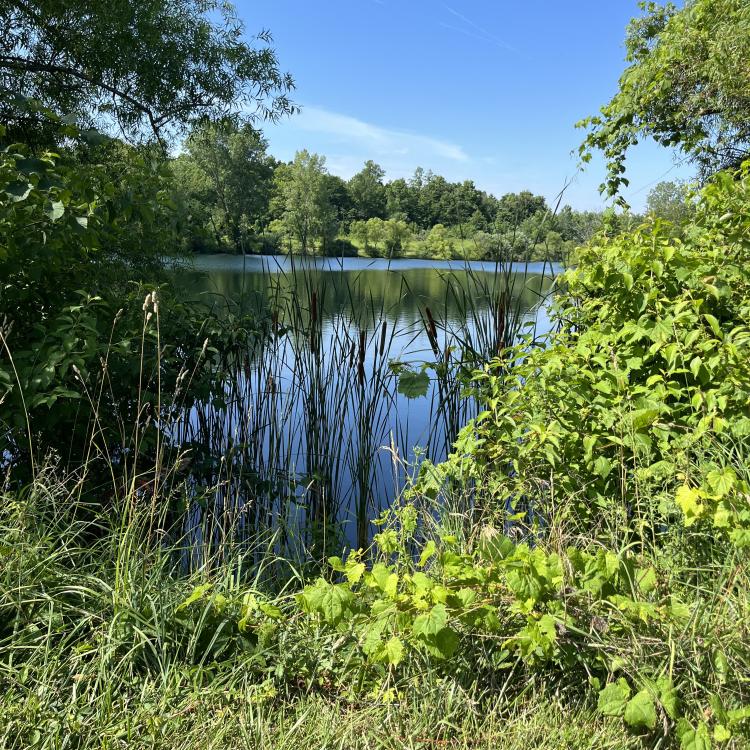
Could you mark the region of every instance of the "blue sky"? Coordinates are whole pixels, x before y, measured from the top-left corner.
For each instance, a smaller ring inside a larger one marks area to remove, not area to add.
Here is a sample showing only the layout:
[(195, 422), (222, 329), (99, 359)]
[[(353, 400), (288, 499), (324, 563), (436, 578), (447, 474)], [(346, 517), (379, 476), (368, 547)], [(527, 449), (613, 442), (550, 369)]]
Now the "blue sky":
[[(326, 155), (328, 170), (348, 179), (370, 157), (383, 166), (389, 179), (409, 176), (418, 165), (454, 180), (472, 179), (481, 188), (499, 195), (527, 188), (552, 199), (572, 177), (563, 201), (581, 209), (602, 207), (603, 201), (597, 189), (605, 174), (602, 159), (595, 159), (582, 175), (576, 176), (577, 157), (571, 154), (584, 136), (574, 122), (597, 111), (616, 90), (617, 80), (625, 65), (623, 43), (627, 21), (638, 12), (636, 0), (414, 0), (239, 0), (236, 7), (250, 34), (262, 28), (271, 29), (282, 68), (291, 72), (298, 86), (293, 96), (303, 112), (278, 124), (264, 126), (272, 154), (287, 161), (302, 147)], [(675, 166), (674, 153), (648, 142), (636, 148), (628, 160), (629, 191), (624, 193), (635, 209), (640, 209), (655, 181), (691, 176), (689, 166)]]

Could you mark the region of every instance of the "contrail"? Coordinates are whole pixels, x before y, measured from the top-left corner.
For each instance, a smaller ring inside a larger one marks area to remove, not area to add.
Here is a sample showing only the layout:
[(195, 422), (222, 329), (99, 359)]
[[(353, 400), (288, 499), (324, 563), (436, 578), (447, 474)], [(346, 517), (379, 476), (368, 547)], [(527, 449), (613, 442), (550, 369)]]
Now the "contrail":
[(467, 35), (493, 42), (499, 46), (507, 50), (518, 53), (518, 50), (497, 37), (462, 14), (448, 5), (443, 3), (444, 9), (479, 32), (483, 36), (473, 35), (466, 30), (444, 24), (440, 24), (443, 26), (467, 34)]

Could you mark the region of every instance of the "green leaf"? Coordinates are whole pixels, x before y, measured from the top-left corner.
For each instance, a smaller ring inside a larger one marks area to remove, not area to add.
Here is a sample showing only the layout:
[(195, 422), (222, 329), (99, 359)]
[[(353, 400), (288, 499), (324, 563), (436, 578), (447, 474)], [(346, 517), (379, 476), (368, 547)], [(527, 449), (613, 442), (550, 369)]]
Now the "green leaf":
[(65, 208), (62, 202), (58, 201), (54, 201), (46, 204), (44, 211), (47, 217), (52, 221), (56, 221), (64, 215)]
[(711, 741), (708, 727), (705, 723), (701, 722), (696, 730), (690, 727), (682, 731), (680, 738), (680, 746), (681, 750), (711, 750)]
[(426, 371), (416, 372), (406, 370), (399, 375), (398, 384), (398, 392), (410, 399), (422, 397), (426, 395), (428, 391), (430, 382), (429, 376)]
[(429, 612), (419, 615), (415, 620), (413, 624), (412, 629), (415, 635), (435, 635), (444, 628), (447, 622), (447, 612), (444, 604), (436, 604)]
[(398, 547), (398, 535), (394, 529), (387, 529), (373, 536), (373, 541), (383, 553), (390, 554), (396, 551)]
[(659, 692), (659, 700), (662, 706), (669, 717), (674, 720), (678, 719), (680, 703), (679, 696), (672, 682), (667, 676), (657, 681), (657, 685)]
[(597, 706), (598, 710), (605, 716), (623, 716), (631, 691), (631, 690), (624, 678), (620, 678), (617, 682), (607, 684), (599, 694)]
[(372, 570), (372, 577), (379, 589), (388, 596), (392, 598), (396, 596), (398, 581), (398, 575), (390, 570), (387, 566), (381, 563), (377, 563)]
[(303, 606), (308, 613), (322, 615), (325, 621), (333, 625), (338, 624), (351, 609), (354, 599), (351, 590), (343, 584), (330, 584), (321, 578), (314, 585), (306, 587), (300, 595), (300, 599)]
[(603, 456), (599, 456), (594, 463), (594, 470), (597, 475), (605, 480), (612, 470), (612, 464), (610, 460)]
[(677, 491), (675, 499), (685, 517), (685, 525), (690, 526), (702, 515), (704, 508), (700, 502), (700, 494), (688, 485), (684, 483)]
[(278, 607), (270, 603), (262, 601), (258, 603), (258, 608), (267, 616), (272, 619), (280, 619), (284, 616), (282, 610)]
[(419, 566), (424, 567), (428, 560), (436, 553), (437, 549), (436, 544), (434, 540), (429, 540), (425, 545), (421, 553), (419, 561)]
[(650, 593), (656, 586), (657, 581), (656, 572), (653, 567), (649, 566), (648, 568), (638, 571), (638, 576), (637, 580), (640, 590), (644, 593)]
[(725, 497), (732, 490), (735, 485), (736, 479), (736, 472), (730, 467), (724, 467), (721, 471), (713, 470), (708, 472), (706, 479), (713, 493), (720, 498)]
[(650, 408), (645, 408), (633, 411), (630, 416), (632, 426), (635, 431), (651, 425), (658, 419), (660, 412), (658, 409)]
[(479, 545), (479, 553), (482, 558), (491, 563), (496, 563), (505, 559), (515, 551), (515, 546), (511, 539), (490, 526), (486, 526), (481, 530)]
[(394, 666), (398, 665), (402, 660), (404, 651), (403, 644), (399, 638), (395, 636), (392, 636), (385, 645), (385, 655), (388, 663)]
[(19, 202), (26, 199), (33, 188), (32, 184), (24, 180), (18, 180), (5, 185), (3, 192), (10, 197), (12, 202)]
[(716, 742), (721, 743), (726, 741), (730, 739), (732, 735), (731, 731), (721, 724), (717, 724), (714, 729), (713, 735)]
[(717, 319), (714, 315), (709, 314), (705, 314), (704, 318), (711, 328), (713, 332), (717, 338), (722, 338), (722, 331), (719, 323)]
[(204, 596), (212, 589), (212, 584), (201, 584), (203, 585), (196, 586), (191, 593), (176, 609), (177, 612), (182, 611), (194, 603), (204, 598)]
[(345, 572), (347, 579), (350, 584), (358, 583), (361, 579), (365, 571), (365, 567), (364, 563), (348, 558), (345, 568)]
[(653, 699), (649, 690), (645, 689), (640, 691), (626, 704), (624, 712), (624, 722), (633, 728), (645, 728), (651, 730), (655, 728), (657, 720), (657, 715)]

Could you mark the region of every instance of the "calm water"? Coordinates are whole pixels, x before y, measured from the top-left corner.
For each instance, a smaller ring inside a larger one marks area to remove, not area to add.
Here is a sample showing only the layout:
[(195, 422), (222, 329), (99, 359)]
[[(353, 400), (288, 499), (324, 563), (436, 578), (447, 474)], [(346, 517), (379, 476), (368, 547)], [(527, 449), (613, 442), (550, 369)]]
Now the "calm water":
[[(418, 455), (441, 461), (460, 426), (475, 413), (478, 405), (463, 397), (457, 375), (468, 350), (486, 358), (521, 327), (544, 334), (550, 326), (545, 305), (559, 267), (541, 263), (517, 264), (503, 273), (493, 263), (413, 260), (217, 256), (200, 256), (175, 272), (186, 297), (268, 311), (285, 334), (252, 356), (238, 369), (227, 399), (231, 405), (226, 414), (192, 417), (194, 429), (218, 451), (244, 450), (236, 474), (257, 477), (260, 490), (238, 480), (231, 487), (232, 507), (258, 506), (266, 525), (283, 524), (296, 527), (312, 519), (343, 522), (345, 541), (353, 547), (365, 543), (372, 530), (369, 522), (397, 496)], [(430, 383), (426, 396), (410, 399), (398, 392), (396, 371), (402, 364), (419, 371), (426, 362)], [(256, 513), (250, 525), (262, 523)]]

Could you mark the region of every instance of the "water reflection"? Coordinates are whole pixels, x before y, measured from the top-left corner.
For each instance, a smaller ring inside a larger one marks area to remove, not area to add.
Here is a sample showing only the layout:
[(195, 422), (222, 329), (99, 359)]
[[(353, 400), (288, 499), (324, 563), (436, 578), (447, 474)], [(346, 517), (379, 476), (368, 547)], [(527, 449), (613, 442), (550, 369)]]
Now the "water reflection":
[[(501, 269), (490, 263), (466, 263), (414, 260), (327, 259), (274, 257), (204, 256), (177, 272), (177, 281), (185, 296), (267, 311), (288, 333), (266, 344), (238, 368), (228, 387), (227, 408), (219, 414), (210, 407), (192, 414), (182, 436), (186, 442), (207, 444), (211, 453), (232, 457), (232, 479), (225, 482), (221, 503), (242, 512), (249, 531), (262, 525), (306, 530), (307, 536), (342, 521), (345, 542), (354, 547), (368, 543), (371, 520), (396, 497), (419, 445), (433, 462), (443, 460), (458, 430), (479, 408), (461, 395), (459, 374), (470, 355), (485, 359), (517, 335), (519, 324), (533, 322), (539, 334), (549, 329), (545, 304), (558, 268), (540, 263)], [(399, 392), (396, 361), (418, 368), (430, 361), (428, 395), (412, 400)]]

